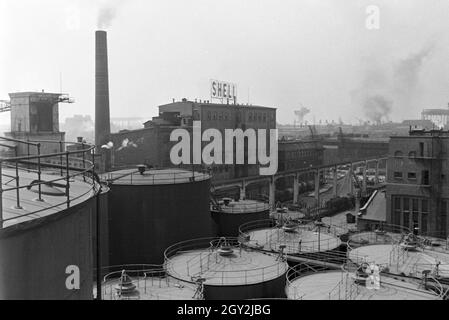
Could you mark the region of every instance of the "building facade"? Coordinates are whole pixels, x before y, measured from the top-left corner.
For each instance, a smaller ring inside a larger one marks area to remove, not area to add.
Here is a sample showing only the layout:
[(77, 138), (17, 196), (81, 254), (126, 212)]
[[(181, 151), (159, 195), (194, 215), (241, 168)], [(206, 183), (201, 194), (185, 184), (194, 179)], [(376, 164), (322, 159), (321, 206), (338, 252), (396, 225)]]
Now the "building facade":
[[(240, 129), (244, 131), (248, 129), (276, 129), (276, 109), (258, 106), (252, 106), (233, 104), (217, 104), (206, 101), (201, 102), (184, 100), (159, 106), (159, 116), (145, 123), (143, 129), (129, 131), (125, 130), (115, 134), (111, 134), (111, 140), (114, 144), (113, 157), (113, 163), (116, 168), (144, 163), (159, 167), (168, 167), (172, 166), (170, 159), (170, 150), (177, 142), (170, 142), (170, 135), (173, 130), (180, 128), (185, 129), (192, 134), (194, 120), (201, 122), (201, 133), (208, 129), (216, 129), (221, 132), (223, 139), (223, 150), (225, 150), (224, 145), (225, 129)], [(247, 164), (247, 158), (245, 153), (245, 164), (237, 165), (214, 165), (208, 168), (213, 171), (214, 180), (223, 180), (250, 176), (259, 174), (259, 165)], [(202, 147), (209, 143), (203, 142)], [(267, 134), (267, 143), (270, 138)], [(245, 151), (248, 146), (245, 142)], [(223, 153), (223, 164), (224, 162), (224, 151)]]
[(321, 139), (304, 139), (286, 140), (280, 139), (278, 146), (278, 170), (279, 172), (312, 167), (323, 165), (324, 148)]
[(448, 175), (449, 163), (448, 159), (449, 145), (449, 132), (437, 130), (411, 130), (408, 136), (399, 136), (391, 137), (389, 148), (389, 154), (387, 166), (387, 223), (405, 226), (417, 233), (425, 235), (432, 235), (442, 237), (447, 237), (449, 228), (447, 216), (449, 201), (449, 184)]

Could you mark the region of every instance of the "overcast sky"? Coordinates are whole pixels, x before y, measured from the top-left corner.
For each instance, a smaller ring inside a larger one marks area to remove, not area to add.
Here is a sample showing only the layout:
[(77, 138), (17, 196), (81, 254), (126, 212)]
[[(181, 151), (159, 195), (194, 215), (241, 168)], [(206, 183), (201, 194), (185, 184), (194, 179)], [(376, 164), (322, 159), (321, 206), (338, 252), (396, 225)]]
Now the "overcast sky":
[[(351, 121), (373, 117), (371, 106), (385, 112), (385, 119), (399, 120), (419, 117), (421, 109), (428, 107), (446, 108), (449, 101), (449, 0), (402, 0), (398, 1), (324, 0), (263, 1), (259, 0), (161, 0), (88, 1), (84, 0), (0, 0), (0, 99), (6, 99), (8, 92), (42, 90), (56, 92), (60, 91), (60, 74), (62, 74), (62, 90), (71, 94), (77, 100), (75, 105), (61, 105), (61, 118), (75, 114), (94, 114), (94, 33), (99, 23), (98, 15), (111, 20), (107, 26), (109, 42), (111, 113), (113, 117), (155, 116), (158, 105), (170, 102), (172, 98), (209, 99), (209, 80), (216, 79), (237, 83), (239, 102), (277, 107), (279, 123), (293, 123), (293, 111), (302, 105), (313, 110), (306, 118), (310, 122), (322, 120)], [(366, 28), (367, 5), (377, 5), (380, 10), (380, 27), (377, 31)]]

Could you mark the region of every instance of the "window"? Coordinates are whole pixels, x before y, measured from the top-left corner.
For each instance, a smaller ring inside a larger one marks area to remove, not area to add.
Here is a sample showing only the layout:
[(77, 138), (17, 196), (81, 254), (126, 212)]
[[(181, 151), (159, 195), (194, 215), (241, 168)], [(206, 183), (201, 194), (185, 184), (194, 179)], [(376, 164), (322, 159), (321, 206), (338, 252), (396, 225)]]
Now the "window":
[(423, 172), (422, 170), (422, 185), (429, 185), (429, 172), (428, 170), (424, 170)]
[(403, 200), (403, 223), (402, 225), (408, 228), (410, 227), (410, 198), (406, 197), (404, 197)]
[(396, 151), (394, 154), (395, 157), (402, 157), (403, 155), (402, 151)]
[(213, 120), (217, 120), (217, 112), (214, 112), (213, 115)]
[(446, 236), (447, 214), (447, 202), (448, 201), (445, 200), (441, 201), (441, 211), (440, 228), (441, 234), (442, 236)]
[(402, 179), (403, 175), (402, 172), (394, 172), (394, 179)]
[(223, 112), (220, 112), (219, 115), (218, 120), (221, 120), (219, 121), (223, 120)]
[(266, 117), (267, 119), (266, 114), (267, 113), (264, 113), (263, 116), (263, 122), (266, 122)]
[(393, 197), (393, 210), (394, 214), (393, 219), (395, 225), (400, 225), (401, 209), (401, 198), (399, 197)]
[(421, 142), (419, 144), (419, 151), (420, 157), (424, 157), (424, 144), (425, 143)]
[(252, 122), (250, 121), (252, 121), (252, 114), (253, 113), (249, 112), (248, 117), (248, 121)]
[(408, 172), (408, 179), (412, 180), (416, 180), (416, 173), (414, 172)]
[(209, 110), (207, 113), (207, 120), (211, 120), (211, 113)]

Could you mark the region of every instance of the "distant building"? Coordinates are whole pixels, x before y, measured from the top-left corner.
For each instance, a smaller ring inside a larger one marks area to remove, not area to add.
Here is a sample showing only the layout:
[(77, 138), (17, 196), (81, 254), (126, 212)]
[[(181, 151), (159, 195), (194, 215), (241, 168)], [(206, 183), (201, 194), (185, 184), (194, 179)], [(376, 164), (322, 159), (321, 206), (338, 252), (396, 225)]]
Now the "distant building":
[(448, 234), (448, 223), (447, 216), (449, 201), (449, 182), (448, 178), (449, 160), (449, 132), (437, 130), (411, 130), (408, 136), (402, 136), (390, 137), (387, 177), (387, 221), (393, 224), (405, 226), (421, 234), (437, 235), (445, 238)]
[[(116, 168), (144, 163), (154, 166), (163, 167), (172, 166), (170, 159), (170, 150), (177, 142), (170, 142), (170, 133), (177, 128), (183, 128), (192, 133), (193, 121), (200, 121), (202, 131), (213, 128), (218, 130), (224, 135), (224, 129), (240, 129), (244, 131), (249, 128), (258, 129), (276, 129), (276, 109), (258, 106), (250, 106), (234, 104), (218, 104), (205, 101), (192, 101), (184, 100), (159, 106), (159, 116), (145, 123), (144, 128), (137, 130), (123, 130), (118, 133), (111, 134), (111, 139), (114, 144), (113, 153), (113, 163)], [(213, 172), (214, 180), (231, 179), (259, 174), (259, 166), (246, 164), (240, 165), (224, 165), (215, 165), (210, 168)], [(202, 146), (208, 144), (203, 142)]]
[(297, 169), (308, 168), (312, 166), (319, 166), (323, 165), (323, 156), (324, 150), (322, 140), (318, 139), (298, 139), (292, 140), (280, 139), (278, 146), (278, 170), (279, 172)]
[(327, 138), (323, 140), (324, 152), (324, 164), (327, 165), (342, 162), (358, 161), (364, 159), (383, 157), (388, 156), (388, 138), (372, 138), (367, 134), (343, 134), (341, 131), (336, 138)]

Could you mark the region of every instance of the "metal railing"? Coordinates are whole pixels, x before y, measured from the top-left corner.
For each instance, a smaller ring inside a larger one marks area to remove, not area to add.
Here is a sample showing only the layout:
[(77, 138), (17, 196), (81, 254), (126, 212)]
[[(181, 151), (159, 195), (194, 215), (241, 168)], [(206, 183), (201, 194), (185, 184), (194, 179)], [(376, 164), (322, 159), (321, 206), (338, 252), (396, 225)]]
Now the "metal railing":
[[(284, 245), (286, 254), (305, 253), (311, 253), (319, 251), (324, 252), (338, 248), (341, 243), (338, 232), (340, 227), (333, 227), (330, 225), (317, 226), (312, 221), (305, 224), (293, 221), (295, 224), (294, 228), (296, 232), (291, 234), (283, 231), (283, 225), (279, 220), (271, 219), (253, 221), (243, 224), (239, 228), (240, 237), (244, 243), (248, 246), (264, 250), (275, 251), (279, 251), (279, 245)], [(259, 230), (266, 230), (265, 237), (260, 244), (258, 240), (251, 239), (251, 233)], [(317, 239), (309, 240), (303, 240), (300, 232), (317, 233)], [(321, 235), (331, 236), (332, 238), (322, 239)]]
[[(71, 206), (71, 202), (75, 201), (87, 195), (97, 188), (96, 182), (93, 177), (95, 164), (94, 155), (94, 146), (86, 143), (76, 143), (57, 141), (25, 141), (4, 137), (0, 137), (0, 141), (7, 141), (25, 145), (27, 150), (27, 155), (12, 157), (0, 158), (0, 229), (9, 222), (16, 221), (42, 212), (48, 210), (58, 208), (64, 205), (68, 208)], [(14, 193), (15, 209), (19, 210), (23, 209), (21, 195), (21, 191), (26, 189), (29, 190), (36, 188), (38, 197), (37, 201), (45, 202), (44, 195), (46, 194), (42, 190), (43, 186), (55, 187), (64, 190), (64, 200), (53, 205), (46, 206), (44, 208), (21, 214), (14, 214), (14, 216), (9, 218), (4, 218), (3, 206), (4, 194)], [(91, 186), (85, 193), (74, 195), (71, 191), (70, 184), (76, 179), (81, 179), (86, 182)], [(42, 144), (58, 144), (60, 152), (45, 154), (41, 153)], [(21, 183), (24, 173), (27, 173), (27, 178), (32, 183)], [(71, 151), (67, 151), (67, 146), (77, 146), (77, 150)], [(43, 174), (53, 177), (43, 180)], [(8, 179), (6, 182), (4, 178)]]
[[(191, 284), (170, 277), (162, 265), (141, 264), (143, 265), (135, 264), (133, 265), (127, 265), (108, 267), (109, 272), (103, 277), (102, 286), (103, 297), (111, 300), (122, 299), (140, 299), (141, 294), (145, 294), (154, 299), (165, 300), (170, 299), (169, 295), (163, 293), (158, 293), (155, 289), (160, 288), (175, 287), (180, 288)], [(128, 297), (124, 295), (121, 296), (117, 294), (116, 286), (121, 276), (123, 271), (132, 278), (131, 283), (136, 286), (138, 292), (136, 297), (135, 295)], [(195, 286), (192, 286), (192, 291), (194, 290)]]
[(253, 200), (254, 201), (248, 202), (246, 201), (232, 202), (228, 205), (224, 204), (215, 205), (212, 209), (222, 213), (236, 214), (243, 213), (253, 213), (267, 211), (271, 208), (269, 203), (262, 202), (258, 201), (257, 202)]
[[(151, 169), (143, 173), (136, 169), (122, 170), (129, 172), (108, 173), (102, 176), (103, 179), (109, 182), (119, 181), (132, 185), (142, 183), (142, 181), (147, 185), (171, 184), (202, 181), (210, 179), (210, 175), (207, 170), (197, 171), (193, 171), (181, 170), (178, 168), (171, 171), (168, 169)], [(142, 180), (143, 176), (144, 180)]]
[[(220, 247), (218, 245), (223, 238), (201, 238), (178, 243), (166, 249), (165, 254), (165, 267), (168, 273), (172, 276), (193, 283), (195, 278), (202, 277), (208, 278), (205, 284), (216, 285), (244, 285), (258, 283), (277, 278), (283, 275), (287, 271), (288, 267), (287, 263), (283, 260), (276, 259), (275, 263), (262, 267), (250, 269), (241, 269), (223, 270), (228, 258), (220, 256), (218, 250)], [(180, 274), (175, 271), (173, 258), (180, 254), (194, 253), (194, 256), (184, 262), (183, 269), (186, 273)], [(241, 256), (244, 251), (248, 249), (240, 245), (239, 238), (226, 238), (227, 244), (237, 251), (236, 255)]]

